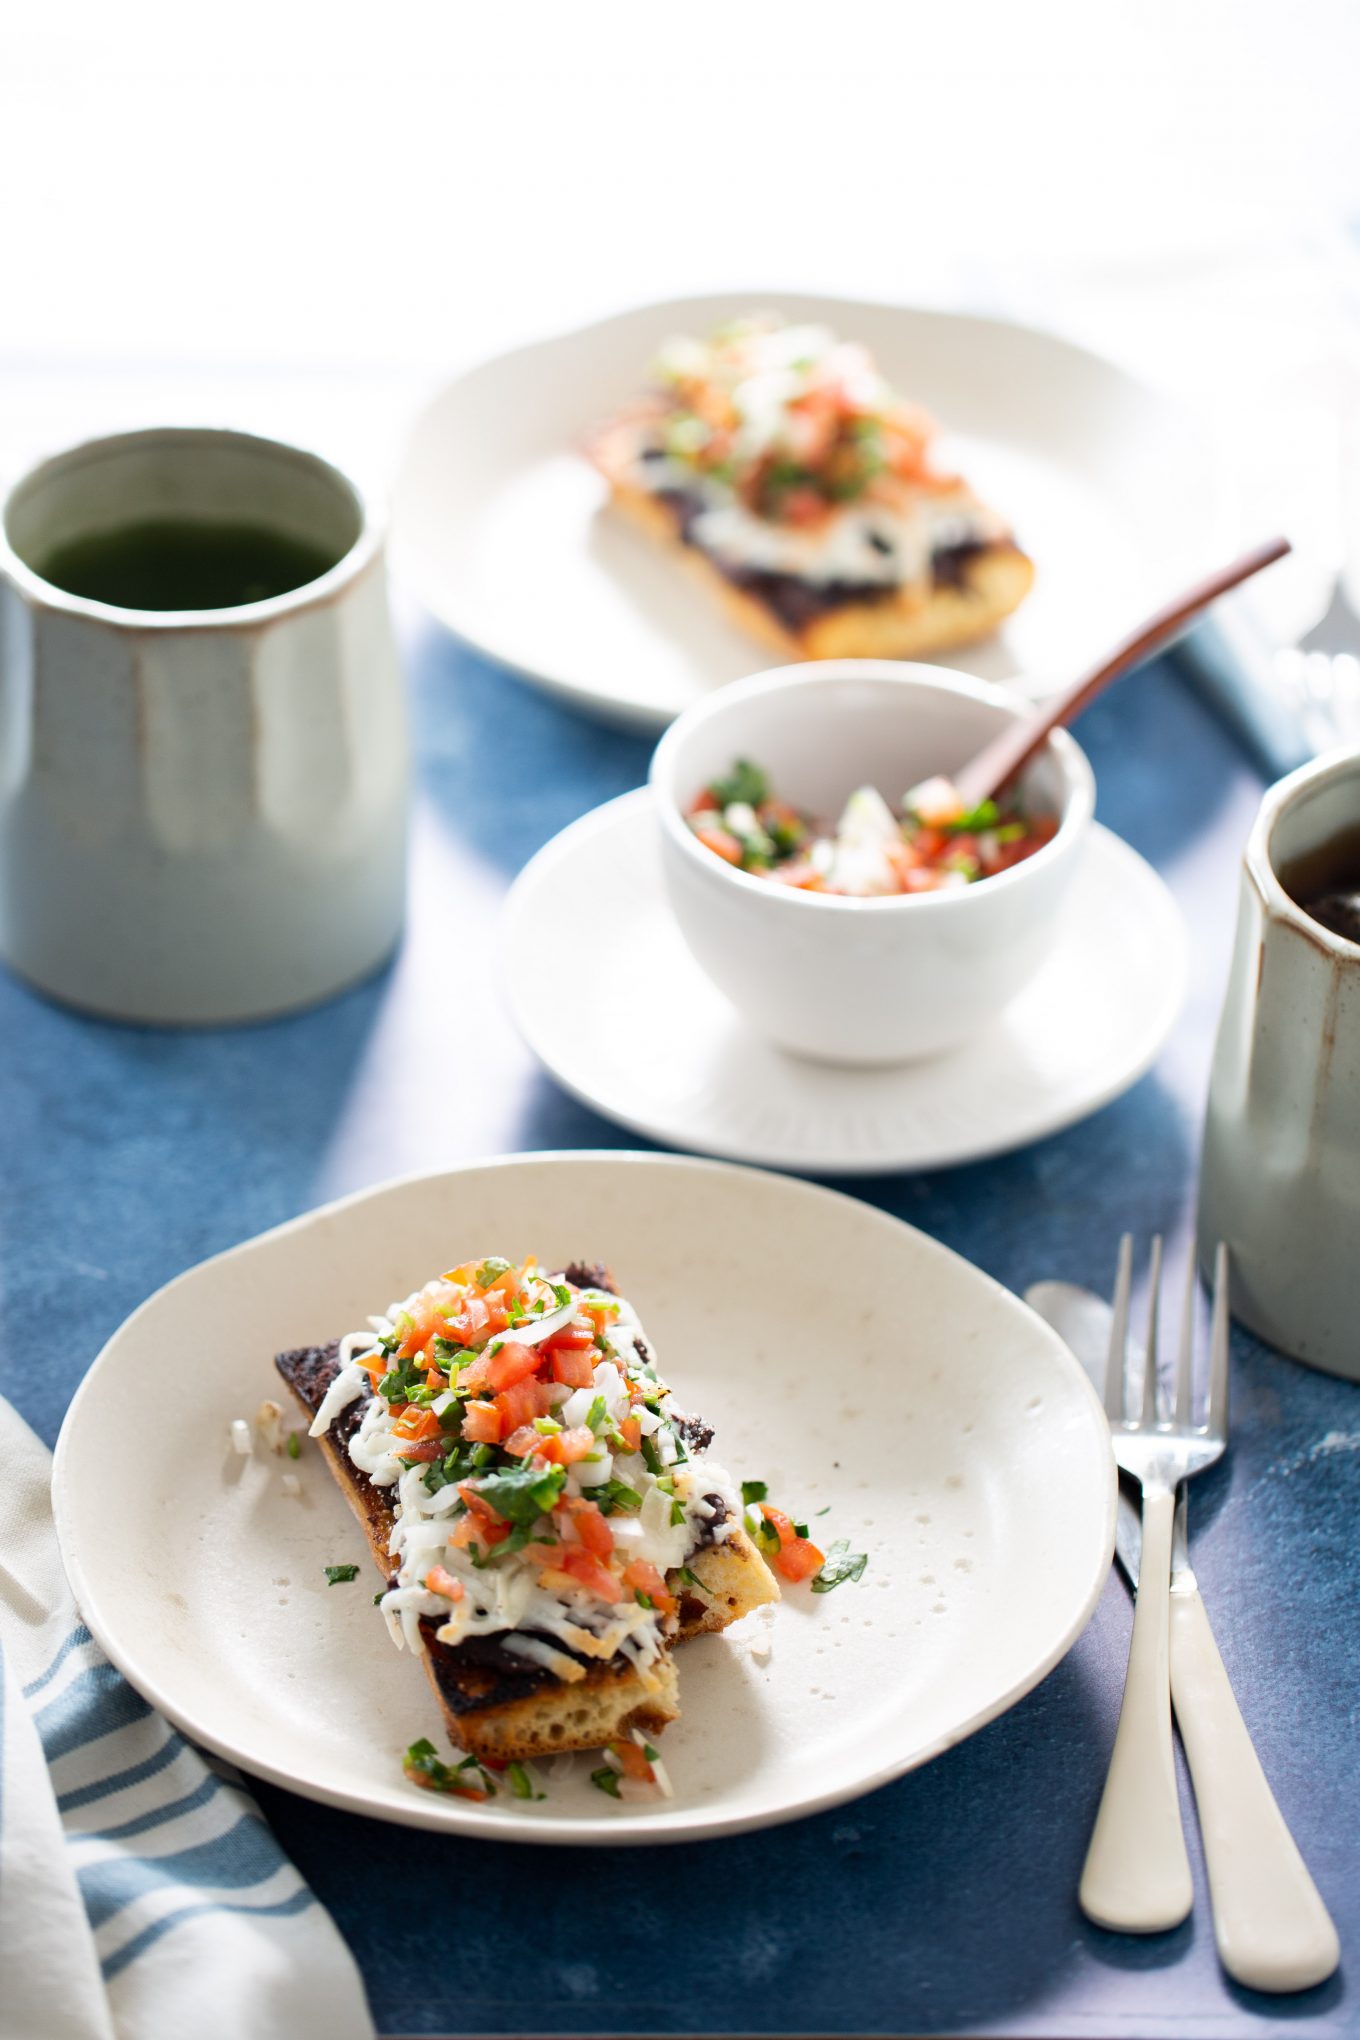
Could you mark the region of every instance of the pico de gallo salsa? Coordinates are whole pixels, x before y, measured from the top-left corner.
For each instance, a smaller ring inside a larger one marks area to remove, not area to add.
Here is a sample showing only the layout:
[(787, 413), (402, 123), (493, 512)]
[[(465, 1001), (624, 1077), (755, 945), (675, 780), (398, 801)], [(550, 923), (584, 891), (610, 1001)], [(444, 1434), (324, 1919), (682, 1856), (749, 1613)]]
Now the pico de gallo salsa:
[[(374, 1486), (392, 1491), (391, 1575), (377, 1601), (396, 1645), (422, 1653), (426, 1622), (441, 1645), (481, 1638), (570, 1684), (585, 1678), (587, 1662), (624, 1658), (646, 1688), (679, 1626), (682, 1596), (712, 1594), (701, 1575), (707, 1553), (746, 1528), (776, 1574), (819, 1592), (846, 1576), (800, 1524), (768, 1505), (763, 1483), (737, 1484), (706, 1452), (713, 1433), (700, 1419), (677, 1413), (631, 1304), (602, 1283), (603, 1271), (574, 1267), (550, 1276), (532, 1259), (517, 1263), (495, 1256), (457, 1264), (340, 1341), (337, 1371), (316, 1411), (310, 1433), (323, 1438), (338, 1415), (357, 1405), (344, 1449)], [(406, 1751), (405, 1774), (419, 1788), (482, 1801), (503, 1789), (524, 1800), (542, 1796), (538, 1774), (528, 1767), (468, 1756), (449, 1763), (424, 1739)], [(671, 1792), (664, 1766), (646, 1736), (604, 1743), (602, 1765), (590, 1775), (598, 1790), (622, 1800)], [(357, 1567), (326, 1568), (348, 1581)]]
[(852, 792), (833, 828), (775, 796), (764, 770), (740, 758), (726, 775), (704, 787), (690, 805), (685, 818), (701, 845), (736, 869), (797, 889), (846, 897), (872, 897), (933, 892), (974, 884), (1019, 864), (1053, 839), (1059, 822), (1052, 814), (1028, 814), (1018, 803), (988, 800), (970, 810), (948, 778), (935, 777), (906, 792), (896, 812), (872, 785)]

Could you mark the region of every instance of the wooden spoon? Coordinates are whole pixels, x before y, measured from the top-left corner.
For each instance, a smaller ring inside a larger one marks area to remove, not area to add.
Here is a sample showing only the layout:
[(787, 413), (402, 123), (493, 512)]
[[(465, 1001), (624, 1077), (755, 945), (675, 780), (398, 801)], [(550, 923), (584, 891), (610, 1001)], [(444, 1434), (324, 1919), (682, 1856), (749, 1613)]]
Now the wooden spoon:
[(1219, 597), (1290, 552), (1290, 543), (1282, 537), (1262, 543), (1157, 611), (1154, 615), (1062, 693), (1041, 705), (1034, 715), (1009, 725), (951, 778), (967, 812), (992, 798), (1018, 774), (1054, 728), (1068, 724), (1098, 693), (1134, 665), (1151, 655)]

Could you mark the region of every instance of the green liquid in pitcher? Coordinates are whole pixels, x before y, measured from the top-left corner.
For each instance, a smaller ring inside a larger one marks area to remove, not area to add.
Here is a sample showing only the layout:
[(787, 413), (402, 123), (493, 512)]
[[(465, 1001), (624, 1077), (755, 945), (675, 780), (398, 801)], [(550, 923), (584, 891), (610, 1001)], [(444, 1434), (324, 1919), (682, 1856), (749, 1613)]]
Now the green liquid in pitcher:
[(234, 522), (191, 522), (165, 519), (132, 523), (57, 546), (38, 565), (38, 571), (53, 585), (73, 595), (127, 608), (164, 611), (230, 608), (291, 592), (318, 578), (337, 563), (337, 552), (259, 525)]

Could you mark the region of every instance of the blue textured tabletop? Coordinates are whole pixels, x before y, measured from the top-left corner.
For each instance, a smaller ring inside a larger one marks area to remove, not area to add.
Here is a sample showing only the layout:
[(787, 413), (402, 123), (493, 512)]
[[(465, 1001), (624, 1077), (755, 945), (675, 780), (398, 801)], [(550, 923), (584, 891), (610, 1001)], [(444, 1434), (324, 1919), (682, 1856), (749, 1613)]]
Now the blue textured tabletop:
[[(925, 1769), (846, 1809), (764, 1834), (658, 1852), (596, 1851), (586, 1859), (381, 1827), (266, 1788), (260, 1794), (283, 1843), (352, 1941), (383, 2033), (842, 2033), (1233, 2036), (1360, 2031), (1344, 1974), (1301, 1999), (1273, 2001), (1234, 1989), (1217, 1968), (1194, 1827), (1197, 1908), (1185, 1927), (1144, 1942), (1102, 1934), (1078, 1915), (1075, 1885), (1114, 1730), (1131, 1616), (1124, 1590), (1112, 1581), (1089, 1628), (1059, 1668), (1015, 1710)], [(81, 1368), (144, 1295), (200, 1258), (329, 1197), (385, 1177), (502, 1150), (637, 1145), (553, 1089), (511, 1034), (492, 985), (459, 963), (491, 942), (502, 891), (526, 858), (566, 821), (643, 780), (649, 745), (584, 723), (429, 633), (408, 632), (419, 758), (408, 940), (378, 980), (304, 1017), (232, 1032), (174, 1034), (105, 1025), (58, 1010), (0, 977), (3, 1287), (0, 1385), (50, 1441)], [(938, 1237), (1017, 1290), (1045, 1274), (1108, 1287), (1119, 1230), (1165, 1231), (1184, 1251), (1207, 1069), (1235, 913), (1238, 859), (1260, 783), (1164, 665), (1120, 685), (1080, 725), (1099, 778), (1099, 815), (1164, 871), (1193, 929), (1191, 1000), (1156, 1071), (1086, 1124), (997, 1163), (851, 1187)], [(1350, 1949), (1360, 1945), (1360, 1770), (1353, 1745), (1360, 1648), (1354, 1593), (1360, 1393), (1279, 1359), (1239, 1332), (1234, 1345), (1235, 1434), (1229, 1456), (1196, 1493), (1196, 1565), (1227, 1666), (1278, 1799)], [(400, 1889), (476, 1897), (431, 1961), (427, 1910), (392, 1902)], [(487, 795), (481, 760), (513, 726), (517, 769)]]

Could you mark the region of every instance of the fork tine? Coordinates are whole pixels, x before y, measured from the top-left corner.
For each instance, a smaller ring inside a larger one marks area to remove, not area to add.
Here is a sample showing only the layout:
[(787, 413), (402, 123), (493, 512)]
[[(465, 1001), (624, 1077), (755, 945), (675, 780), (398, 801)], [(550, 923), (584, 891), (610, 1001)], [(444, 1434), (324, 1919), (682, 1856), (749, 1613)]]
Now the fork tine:
[(1197, 1278), (1196, 1244), (1192, 1236), (1187, 1264), (1176, 1380), (1175, 1424), (1178, 1430), (1185, 1431), (1191, 1427), (1193, 1395), (1193, 1352), (1194, 1312)]
[(1133, 1235), (1126, 1233), (1120, 1242), (1105, 1379), (1105, 1404), (1107, 1416), (1112, 1425), (1123, 1425), (1125, 1414), (1125, 1390), (1127, 1363), (1127, 1340), (1132, 1267)]
[(1211, 1437), (1227, 1440), (1229, 1387), (1229, 1263), (1227, 1245), (1221, 1241), (1216, 1250), (1215, 1265), (1207, 1428)]
[(1161, 1276), (1163, 1242), (1160, 1234), (1153, 1237), (1150, 1263), (1148, 1312), (1141, 1422), (1144, 1427), (1150, 1429), (1157, 1423), (1158, 1339), (1158, 1311)]

